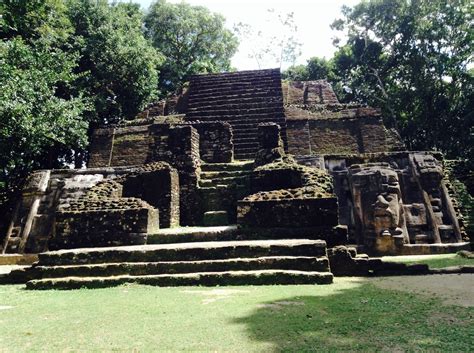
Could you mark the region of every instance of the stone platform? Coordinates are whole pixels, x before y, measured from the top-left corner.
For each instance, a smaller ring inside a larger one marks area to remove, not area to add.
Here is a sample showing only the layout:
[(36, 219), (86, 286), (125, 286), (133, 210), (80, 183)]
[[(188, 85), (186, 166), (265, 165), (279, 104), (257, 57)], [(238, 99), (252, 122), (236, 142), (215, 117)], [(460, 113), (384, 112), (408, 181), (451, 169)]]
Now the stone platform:
[(163, 286), (197, 285), (290, 284), (331, 284), (333, 276), (330, 271), (325, 242), (320, 240), (296, 239), (280, 240), (199, 242), (171, 244), (94, 248), (55, 251), (39, 254), (39, 262), (26, 270), (13, 271), (9, 277), (11, 282), (27, 282), (28, 289), (70, 289), (84, 287), (101, 287), (129, 283), (136, 283)]

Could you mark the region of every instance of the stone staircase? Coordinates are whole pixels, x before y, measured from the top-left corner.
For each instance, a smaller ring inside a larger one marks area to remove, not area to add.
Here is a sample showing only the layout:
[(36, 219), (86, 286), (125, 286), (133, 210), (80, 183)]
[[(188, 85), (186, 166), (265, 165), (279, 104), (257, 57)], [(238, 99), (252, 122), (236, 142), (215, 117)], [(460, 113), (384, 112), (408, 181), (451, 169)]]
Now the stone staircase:
[(283, 106), (280, 70), (276, 69), (269, 70), (245, 71), (240, 72), (192, 76), (190, 82), (188, 107), (186, 117), (189, 121), (226, 121), (231, 124), (233, 131), (234, 155), (235, 159), (240, 160), (253, 159), (258, 149), (257, 130), (258, 123), (273, 122), (280, 124), (286, 145), (286, 123)]
[(236, 215), (237, 201), (247, 195), (249, 191), (249, 179), (253, 164), (252, 162), (236, 162), (232, 163), (224, 163), (202, 164), (199, 185), (199, 190), (203, 204), (203, 224), (206, 226), (217, 226), (235, 223), (236, 219)]
[(65, 250), (41, 253), (37, 264), (25, 270), (18, 270), (11, 273), (10, 280), (17, 278), (18, 282), (27, 282), (27, 289), (63, 289), (108, 287), (125, 283), (133, 283), (163, 286), (204, 285), (208, 286), (221, 285), (307, 284), (332, 284), (333, 275), (330, 271), (325, 242), (320, 240), (298, 239), (287, 240), (227, 241), (201, 242), (81, 249)]

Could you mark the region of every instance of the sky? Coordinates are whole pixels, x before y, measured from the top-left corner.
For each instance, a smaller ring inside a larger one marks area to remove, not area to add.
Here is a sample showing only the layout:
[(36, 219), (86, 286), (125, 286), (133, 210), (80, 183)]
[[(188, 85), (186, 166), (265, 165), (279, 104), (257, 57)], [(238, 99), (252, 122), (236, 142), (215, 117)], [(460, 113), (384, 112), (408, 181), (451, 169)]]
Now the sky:
[[(301, 44), (301, 56), (297, 59), (296, 64), (304, 64), (312, 56), (331, 58), (335, 50), (332, 41), (333, 37), (341, 34), (330, 29), (330, 24), (336, 19), (341, 17), (341, 9), (342, 5), (353, 6), (361, 0), (296, 0), (290, 1), (274, 0), (188, 0), (186, 2), (192, 5), (198, 5), (206, 7), (213, 12), (222, 14), (226, 19), (226, 26), (231, 30), (234, 24), (241, 22), (249, 24), (253, 28), (262, 31), (266, 36), (278, 35), (278, 26), (277, 21), (269, 21), (268, 9), (274, 9), (276, 13), (286, 14), (292, 12), (297, 26), (296, 38)], [(238, 52), (232, 59), (232, 66), (239, 70), (258, 69), (257, 60), (247, 57), (253, 48), (259, 44), (248, 41), (240, 44)], [(275, 61), (268, 60), (260, 64), (260, 68), (276, 67)], [(138, 2), (146, 10), (153, 0), (132, 0)], [(168, 0), (168, 2), (175, 3), (182, 2), (179, 0)]]

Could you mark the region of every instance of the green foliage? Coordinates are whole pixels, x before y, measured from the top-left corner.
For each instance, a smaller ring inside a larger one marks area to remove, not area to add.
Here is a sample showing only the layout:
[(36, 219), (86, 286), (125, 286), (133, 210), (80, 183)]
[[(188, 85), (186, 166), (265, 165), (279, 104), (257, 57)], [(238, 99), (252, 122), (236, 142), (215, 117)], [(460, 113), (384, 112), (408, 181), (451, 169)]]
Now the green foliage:
[(65, 15), (66, 8), (63, 0), (3, 0), (0, 3), (0, 39), (11, 39), (17, 36), (21, 36), (25, 41), (32, 41), (40, 38), (51, 41), (63, 40), (67, 38), (71, 29), (68, 19)]
[(144, 37), (142, 30), (142, 15), (137, 4), (108, 4), (106, 0), (94, 1), (68, 0), (4, 0), (0, 5), (0, 204), (21, 185), (22, 180), (34, 169), (63, 167), (74, 162), (77, 167), (82, 166), (86, 157), (87, 135), (91, 128), (103, 124), (115, 123), (121, 119), (132, 117), (148, 103), (157, 97), (159, 54)]
[(87, 125), (80, 116), (85, 108), (83, 98), (64, 95), (76, 77), (71, 71), (76, 65), (76, 57), (37, 41), (35, 45), (26, 44), (19, 36), (7, 41), (0, 41), (0, 182), (9, 193), (15, 191), (22, 179), (34, 168), (57, 167), (71, 159), (71, 149), (85, 148)]
[(145, 18), (146, 32), (153, 44), (163, 55), (165, 59), (160, 72), (160, 88), (165, 92), (171, 92), (180, 87), (187, 76), (192, 74), (216, 72), (230, 69), (230, 59), (236, 51), (238, 43), (233, 33), (224, 28), (224, 18), (220, 15), (212, 13), (206, 8), (198, 6), (191, 6), (185, 3), (171, 4), (163, 0), (159, 0), (152, 4)]
[(298, 65), (289, 67), (286, 71), (282, 73), (282, 77), (294, 80), (315, 80), (328, 79), (329, 81), (333, 81), (335, 77), (333, 64), (333, 60), (327, 60), (324, 58), (313, 57), (308, 60), (306, 65)]
[(349, 35), (347, 43), (340, 47), (333, 60), (335, 69), (344, 85), (351, 88), (352, 98), (382, 108), (387, 118), (388, 125), (398, 127), (409, 149), (438, 149), (453, 157), (472, 157), (474, 114), (474, 77), (467, 69), (472, 63), (472, 4), (465, 0), (443, 1), (372, 0), (365, 1), (351, 9), (343, 8), (344, 19), (334, 22), (334, 28), (347, 31)]
[(282, 72), (282, 78), (294, 81), (306, 81), (310, 80), (308, 69), (307, 65), (299, 64), (301, 65), (295, 65), (291, 66), (286, 70)]
[(149, 43), (144, 37), (142, 30), (142, 15), (138, 5), (121, 3), (109, 5), (106, 0), (93, 1), (68, 0), (68, 14), (74, 29), (72, 46), (80, 55), (79, 64), (76, 71), (79, 76), (75, 86), (78, 91), (91, 98), (94, 109), (88, 114), (87, 119), (94, 126), (115, 123), (124, 118), (132, 118), (148, 103), (154, 100), (158, 94), (158, 68), (161, 63), (161, 56)]

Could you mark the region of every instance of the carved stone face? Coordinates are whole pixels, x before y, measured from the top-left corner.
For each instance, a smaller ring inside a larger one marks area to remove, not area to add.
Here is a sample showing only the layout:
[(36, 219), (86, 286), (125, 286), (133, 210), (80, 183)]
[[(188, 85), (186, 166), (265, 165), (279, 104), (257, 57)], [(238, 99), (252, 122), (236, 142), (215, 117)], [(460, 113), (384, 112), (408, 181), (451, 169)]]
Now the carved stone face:
[(403, 209), (401, 199), (401, 193), (397, 172), (385, 165), (364, 165), (351, 168), (351, 176), (352, 192), (356, 211), (361, 222), (361, 230), (364, 236), (368, 233), (374, 237), (387, 236), (398, 236), (403, 234)]
[(441, 166), (433, 156), (429, 155), (418, 154), (414, 154), (412, 158), (419, 174), (421, 183), (424, 189), (430, 192), (436, 191), (439, 187), (443, 174)]

